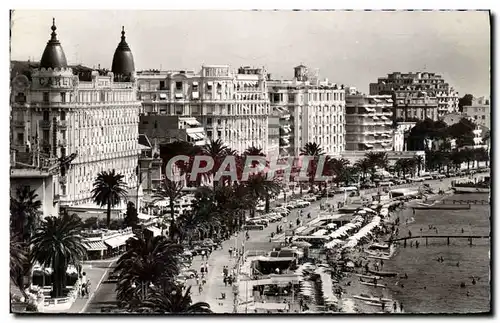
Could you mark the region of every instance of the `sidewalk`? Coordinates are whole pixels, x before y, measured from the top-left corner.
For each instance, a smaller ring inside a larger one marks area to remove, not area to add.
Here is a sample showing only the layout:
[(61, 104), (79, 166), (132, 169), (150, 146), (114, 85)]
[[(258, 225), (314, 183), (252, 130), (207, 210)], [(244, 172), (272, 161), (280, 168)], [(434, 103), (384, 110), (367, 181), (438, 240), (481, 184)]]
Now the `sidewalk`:
[[(228, 253), (229, 247), (234, 247), (235, 236), (233, 236), (228, 240), (224, 241), (219, 249), (213, 251), (208, 260), (208, 274), (205, 279), (207, 283), (203, 287), (203, 291), (200, 295), (194, 279), (189, 280), (188, 284), (191, 285), (191, 295), (193, 303), (200, 302), (205, 302), (209, 304), (211, 309), (214, 313), (233, 313), (234, 307), (234, 297), (232, 289), (232, 286), (225, 286), (223, 279), (223, 266), (228, 266), (231, 270), (236, 263), (236, 258), (230, 258)], [(201, 256), (195, 256), (191, 267), (199, 272), (201, 264), (206, 262), (206, 260), (201, 261)], [(227, 297), (223, 300), (220, 300), (221, 293), (225, 293)], [(243, 241), (242, 237), (243, 237), (241, 232), (239, 235), (239, 241)]]

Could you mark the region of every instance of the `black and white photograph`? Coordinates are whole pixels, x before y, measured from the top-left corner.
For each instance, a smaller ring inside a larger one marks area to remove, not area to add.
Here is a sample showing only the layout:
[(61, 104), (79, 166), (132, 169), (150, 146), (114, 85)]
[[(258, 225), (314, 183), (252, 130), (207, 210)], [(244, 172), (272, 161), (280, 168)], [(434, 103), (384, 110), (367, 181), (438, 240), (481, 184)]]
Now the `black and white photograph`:
[(491, 94), (492, 12), (485, 10), (51, 10), (13, 9), (9, 11), (9, 98), (10, 196), (10, 313), (17, 316), (41, 314), (168, 315), (348, 315), (492, 314), (492, 268), (491, 173), (492, 145)]

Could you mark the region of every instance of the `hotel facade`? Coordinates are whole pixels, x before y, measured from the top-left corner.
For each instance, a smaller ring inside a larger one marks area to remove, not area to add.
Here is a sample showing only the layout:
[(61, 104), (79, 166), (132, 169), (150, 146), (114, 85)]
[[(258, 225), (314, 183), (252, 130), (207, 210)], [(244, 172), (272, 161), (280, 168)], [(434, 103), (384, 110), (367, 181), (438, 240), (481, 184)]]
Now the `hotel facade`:
[[(143, 71), (138, 74), (139, 92), (139, 97), (143, 104), (141, 114), (141, 127), (147, 116), (149, 123), (163, 116), (176, 116), (196, 119), (205, 131), (203, 135), (206, 136), (207, 141), (220, 139), (230, 148), (242, 154), (250, 145), (260, 148), (269, 155), (277, 152), (278, 142), (269, 144), (268, 119), (270, 111), (265, 69), (259, 68), (241, 67), (236, 71), (232, 71), (229, 65), (208, 65), (202, 67), (200, 72), (186, 71), (163, 72), (157, 71)], [(169, 142), (180, 139), (172, 137), (157, 139)], [(202, 130), (193, 140), (198, 140)], [(149, 137), (155, 141), (155, 136)]]
[(393, 103), (391, 95), (366, 95), (358, 92), (351, 88), (346, 93), (346, 150), (361, 151), (389, 151), (393, 150), (393, 133), (394, 135), (392, 116), (392, 109)]
[[(40, 61), (39, 67), (31, 70), (29, 76), (21, 75), (14, 76), (11, 97), (11, 146), (19, 157), (17, 166), (30, 167), (57, 170), (54, 174), (53, 189), (54, 203), (67, 207), (74, 207), (92, 203), (91, 196), (92, 187), (98, 172), (113, 170), (125, 176), (125, 180), (130, 189), (137, 188), (137, 180), (136, 169), (140, 152), (137, 126), (141, 104), (136, 97), (136, 84), (133, 57), (122, 29), (122, 36), (113, 58), (111, 70), (80, 71), (74, 70), (68, 66), (64, 52), (55, 32), (57, 28), (53, 21), (52, 34)], [(66, 162), (60, 165), (61, 159)]]
[(320, 145), (324, 152), (329, 155), (336, 156), (340, 155), (345, 149), (345, 93), (343, 88), (331, 83), (327, 80), (321, 81), (310, 75), (306, 66), (301, 65), (294, 68), (294, 80), (268, 80), (268, 86), (272, 113), (280, 118), (280, 156), (297, 155), (307, 142), (314, 142)]
[(458, 111), (458, 106), (459, 94), (445, 81), (441, 75), (434, 73), (424, 72), (408, 73), (394, 72), (378, 79), (377, 83), (370, 83), (370, 95), (389, 94), (394, 95), (394, 107), (397, 109), (395, 117), (401, 121), (410, 121), (421, 120), (429, 118), (435, 121), (447, 114)]

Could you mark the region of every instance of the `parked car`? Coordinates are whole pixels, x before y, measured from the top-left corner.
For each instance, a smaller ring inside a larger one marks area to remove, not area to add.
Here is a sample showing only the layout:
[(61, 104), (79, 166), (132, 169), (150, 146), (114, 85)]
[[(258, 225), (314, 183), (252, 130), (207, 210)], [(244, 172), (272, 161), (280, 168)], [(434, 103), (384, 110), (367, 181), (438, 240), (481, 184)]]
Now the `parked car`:
[(312, 204), (308, 201), (301, 201), (297, 203), (298, 207), (303, 208), (304, 208), (311, 205)]
[(178, 277), (182, 278), (191, 279), (192, 279), (198, 276), (198, 274), (196, 270), (191, 268), (187, 269), (185, 269), (181, 271)]

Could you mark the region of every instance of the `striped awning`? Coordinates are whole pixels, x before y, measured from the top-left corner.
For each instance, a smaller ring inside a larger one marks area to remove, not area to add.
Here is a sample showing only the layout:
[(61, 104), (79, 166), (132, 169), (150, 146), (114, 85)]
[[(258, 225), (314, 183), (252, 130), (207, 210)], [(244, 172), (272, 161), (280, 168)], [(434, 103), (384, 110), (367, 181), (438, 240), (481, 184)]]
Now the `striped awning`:
[(109, 249), (107, 247), (102, 240), (98, 240), (100, 241), (86, 241), (84, 242), (84, 246), (87, 250), (88, 251), (98, 251), (105, 250)]

